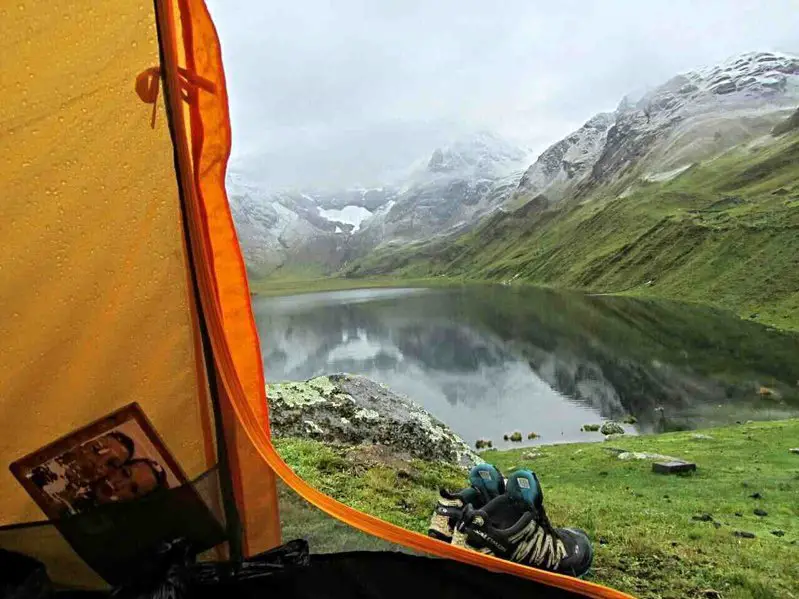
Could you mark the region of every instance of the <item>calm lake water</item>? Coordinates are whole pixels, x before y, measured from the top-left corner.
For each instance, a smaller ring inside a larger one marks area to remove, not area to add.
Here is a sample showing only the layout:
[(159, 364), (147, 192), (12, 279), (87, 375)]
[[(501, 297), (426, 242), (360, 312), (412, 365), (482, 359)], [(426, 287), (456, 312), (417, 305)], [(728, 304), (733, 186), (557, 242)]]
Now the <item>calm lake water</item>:
[[(690, 429), (745, 420), (772, 419), (799, 416), (799, 337), (737, 319), (722, 311), (668, 302), (593, 296), (524, 287), (472, 286), (440, 289), (390, 289), (346, 291), (273, 298), (253, 298), (268, 381), (301, 380), (324, 374), (343, 372), (365, 375), (416, 401), (469, 442), (486, 437), (499, 447), (518, 446), (502, 441), (503, 435), (517, 430), (523, 433), (525, 444), (599, 440), (601, 434), (582, 432), (581, 425), (633, 415), (639, 423), (626, 427), (630, 433)], [(525, 439), (530, 431), (542, 436), (533, 443)]]

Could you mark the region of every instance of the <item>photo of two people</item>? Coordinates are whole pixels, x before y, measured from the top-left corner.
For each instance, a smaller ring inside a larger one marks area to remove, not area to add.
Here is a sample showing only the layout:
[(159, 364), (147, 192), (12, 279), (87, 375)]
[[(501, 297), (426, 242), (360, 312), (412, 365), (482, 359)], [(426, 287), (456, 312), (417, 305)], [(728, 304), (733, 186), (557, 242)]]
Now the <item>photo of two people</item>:
[(57, 519), (79, 514), (106, 504), (131, 501), (148, 495), (158, 490), (174, 488), (186, 482), (186, 478), (137, 404), (134, 403), (106, 417), (76, 431), (13, 463), (10, 469), (50, 519)]

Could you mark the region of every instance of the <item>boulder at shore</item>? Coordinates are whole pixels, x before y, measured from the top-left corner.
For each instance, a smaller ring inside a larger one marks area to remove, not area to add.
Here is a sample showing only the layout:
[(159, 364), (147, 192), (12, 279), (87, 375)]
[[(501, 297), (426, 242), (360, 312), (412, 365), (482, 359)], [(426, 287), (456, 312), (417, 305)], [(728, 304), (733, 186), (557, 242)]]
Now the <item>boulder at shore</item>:
[(395, 394), (382, 385), (362, 376), (336, 374), (314, 378), (304, 382), (287, 382), (268, 385), (267, 392), (270, 408), (270, 419), (272, 434), (277, 437), (306, 437), (325, 442), (348, 445), (379, 444), (420, 459), (450, 463), (469, 467), (481, 461), (466, 443), (445, 425), (409, 399)]

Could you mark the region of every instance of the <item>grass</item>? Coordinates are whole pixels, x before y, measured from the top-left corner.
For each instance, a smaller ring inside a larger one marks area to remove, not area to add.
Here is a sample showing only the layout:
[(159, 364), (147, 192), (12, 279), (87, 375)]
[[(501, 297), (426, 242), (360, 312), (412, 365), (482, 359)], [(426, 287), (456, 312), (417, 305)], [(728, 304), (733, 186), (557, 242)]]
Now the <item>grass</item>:
[(520, 210), (491, 217), (478, 228), (460, 237), (375, 252), (347, 268), (348, 276), (388, 275), (404, 278), (450, 277), (455, 279), (527, 282), (584, 290), (695, 301), (729, 309), (739, 315), (785, 329), (799, 330), (799, 132), (793, 132), (762, 147), (741, 146), (717, 158), (695, 165), (673, 180), (659, 183), (636, 183), (635, 192), (622, 193), (631, 180), (595, 190), (586, 198), (562, 202), (556, 209), (541, 212)]
[[(712, 439), (695, 439), (692, 432), (626, 438), (609, 443), (541, 446), (536, 458), (525, 457), (529, 450), (487, 451), (482, 455), (507, 473), (516, 468), (530, 468), (539, 475), (545, 492), (547, 509), (553, 524), (583, 527), (595, 543), (596, 557), (590, 579), (644, 598), (702, 597), (707, 589), (718, 590), (725, 599), (795, 598), (799, 571), (799, 457), (787, 450), (799, 444), (799, 419), (706, 430)], [(382, 459), (304, 439), (279, 439), (275, 442), (286, 461), (308, 482), (345, 503), (415, 531), (425, 532), (438, 487), (459, 488), (465, 484), (465, 474), (453, 467), (413, 460)], [(384, 547), (318, 513), (285, 490), (282, 515), (287, 536), (310, 536), (314, 550), (339, 550), (358, 547)], [(687, 476), (655, 475), (647, 461), (620, 461), (607, 446), (633, 451), (646, 451), (690, 459), (698, 464), (698, 472)], [(755, 539), (735, 537), (733, 531), (754, 532)], [(695, 521), (692, 517), (709, 513), (713, 521)], [(763, 518), (753, 514), (757, 507), (769, 513)], [(771, 534), (774, 529), (786, 532), (782, 538)], [(759, 492), (761, 500), (749, 497)]]

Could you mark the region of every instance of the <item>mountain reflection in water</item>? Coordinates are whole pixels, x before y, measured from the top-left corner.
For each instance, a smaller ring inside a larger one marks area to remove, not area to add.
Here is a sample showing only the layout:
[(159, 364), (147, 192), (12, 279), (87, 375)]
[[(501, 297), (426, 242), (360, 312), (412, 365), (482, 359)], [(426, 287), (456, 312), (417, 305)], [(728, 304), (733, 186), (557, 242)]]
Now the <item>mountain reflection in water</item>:
[[(799, 414), (799, 337), (738, 319), (722, 311), (676, 303), (559, 292), (528, 287), (470, 286), (458, 288), (357, 290), (274, 298), (254, 298), (267, 381), (298, 380), (335, 372), (363, 373), (418, 402), (471, 443), (480, 438), (492, 439), (497, 446), (506, 446), (501, 437), (515, 430), (540, 434), (539, 443), (599, 439), (599, 434), (580, 432), (581, 425), (633, 415), (639, 422), (629, 432), (689, 429), (744, 420), (782, 418)], [(762, 386), (774, 393), (761, 395)]]

